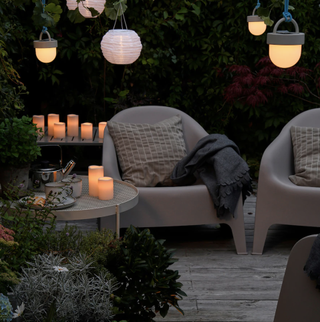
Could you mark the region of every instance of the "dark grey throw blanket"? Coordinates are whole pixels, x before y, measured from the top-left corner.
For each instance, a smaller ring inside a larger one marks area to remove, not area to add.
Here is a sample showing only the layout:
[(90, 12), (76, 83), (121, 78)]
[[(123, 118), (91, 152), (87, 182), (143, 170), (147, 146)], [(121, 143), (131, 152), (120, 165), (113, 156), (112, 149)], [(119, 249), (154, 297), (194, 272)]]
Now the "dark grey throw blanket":
[(249, 168), (246, 162), (241, 158), (239, 150), (236, 144), (224, 135), (218, 134), (210, 134), (199, 141), (191, 152), (176, 165), (170, 177), (176, 185), (188, 185), (194, 183), (198, 176), (207, 187), (217, 210), (218, 217), (223, 217), (224, 214), (229, 213), (234, 214), (239, 196), (242, 191), (244, 200), (252, 191), (251, 184), (251, 179), (249, 173)]
[(316, 239), (312, 246), (308, 259), (304, 268), (304, 270), (311, 279), (318, 281), (316, 286), (319, 290), (320, 288), (320, 234), (319, 234)]

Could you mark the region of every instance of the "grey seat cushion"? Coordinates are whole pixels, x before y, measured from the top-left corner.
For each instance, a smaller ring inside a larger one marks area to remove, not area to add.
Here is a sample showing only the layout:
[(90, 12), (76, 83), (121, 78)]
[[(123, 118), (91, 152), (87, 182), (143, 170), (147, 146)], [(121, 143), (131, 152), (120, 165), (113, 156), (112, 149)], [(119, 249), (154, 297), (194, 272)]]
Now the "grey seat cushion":
[(294, 157), (295, 175), (290, 175), (289, 178), (294, 184), (301, 186), (305, 186), (320, 187), (320, 128), (306, 127), (292, 126), (290, 130), (291, 131), (291, 135), (293, 147)]
[(186, 147), (183, 135), (182, 123), (181, 116), (178, 115), (154, 124), (147, 124), (125, 123), (110, 121), (107, 124), (109, 132), (114, 142), (119, 161), (120, 167), (122, 171), (122, 179), (127, 182), (139, 187), (170, 186), (172, 183), (170, 176), (176, 163), (182, 159), (186, 154)]

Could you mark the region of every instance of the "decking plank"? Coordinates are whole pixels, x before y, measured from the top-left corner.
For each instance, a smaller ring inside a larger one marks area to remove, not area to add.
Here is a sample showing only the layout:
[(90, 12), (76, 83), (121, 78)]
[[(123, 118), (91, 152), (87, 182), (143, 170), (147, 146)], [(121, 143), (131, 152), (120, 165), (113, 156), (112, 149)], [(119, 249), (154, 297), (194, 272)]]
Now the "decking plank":
[[(189, 295), (179, 302), (186, 315), (182, 315), (172, 307), (165, 318), (157, 317), (156, 321), (170, 322), (177, 321), (186, 322), (193, 321), (222, 322), (272, 322), (273, 320), (284, 273), (290, 251), (294, 244), (304, 236), (320, 232), (320, 228), (311, 228), (280, 225), (274, 225), (269, 229), (263, 255), (251, 255), (253, 240), (256, 195), (250, 195), (244, 205), (244, 213), (248, 255), (236, 255), (231, 229), (225, 225), (218, 227), (210, 225), (183, 227), (151, 228), (151, 232), (158, 238), (166, 239), (166, 247), (176, 249), (174, 257), (180, 259), (169, 268), (178, 270), (181, 276), (179, 280), (183, 285), (183, 290)], [(83, 230), (94, 230), (98, 228), (98, 221), (79, 221), (75, 223)], [(63, 228), (63, 223), (58, 224)], [(121, 233), (125, 233), (122, 228)]]

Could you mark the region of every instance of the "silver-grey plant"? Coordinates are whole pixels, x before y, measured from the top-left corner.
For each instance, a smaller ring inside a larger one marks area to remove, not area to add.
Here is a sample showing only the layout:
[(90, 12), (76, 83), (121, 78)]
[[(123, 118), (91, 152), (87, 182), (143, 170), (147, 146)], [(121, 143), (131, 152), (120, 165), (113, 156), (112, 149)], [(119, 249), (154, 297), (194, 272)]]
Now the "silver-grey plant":
[(66, 264), (63, 264), (66, 259), (58, 255), (48, 254), (36, 255), (33, 262), (28, 262), (28, 267), (22, 268), (22, 273), (20, 279), (20, 284), (14, 287), (13, 292), (20, 305), (23, 301), (25, 305), (23, 316), (27, 321), (63, 321), (65, 322), (92, 321), (96, 322), (109, 321), (113, 318), (111, 295), (117, 288), (117, 283), (108, 273), (92, 274), (92, 268), (85, 256), (81, 254), (77, 257), (69, 258)]

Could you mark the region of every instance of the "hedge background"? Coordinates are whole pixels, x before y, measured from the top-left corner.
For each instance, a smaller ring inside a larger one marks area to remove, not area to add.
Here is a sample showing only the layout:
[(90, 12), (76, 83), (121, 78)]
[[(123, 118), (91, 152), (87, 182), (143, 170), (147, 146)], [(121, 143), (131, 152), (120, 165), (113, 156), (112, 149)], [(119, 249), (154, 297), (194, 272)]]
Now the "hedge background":
[[(59, 113), (64, 122), (68, 113), (80, 114), (80, 122), (90, 121), (95, 124), (107, 120), (120, 110), (131, 106), (151, 104), (173, 106), (193, 116), (210, 133), (225, 133), (238, 144), (242, 153), (254, 171), (258, 169), (258, 163), (265, 148), (288, 120), (303, 110), (317, 107), (319, 81), (317, 64), (320, 60), (319, 19), (320, 14), (319, 1), (308, 0), (289, 2), (295, 9), (292, 14), (306, 38), (302, 56), (298, 66), (306, 68), (290, 74), (287, 85), (304, 82), (313, 94), (306, 89), (296, 93), (279, 91), (276, 79), (271, 77), (264, 83), (255, 84), (256, 89), (268, 87), (267, 101), (252, 103), (240, 97), (227, 101), (225, 95), (226, 88), (242, 77), (241, 83), (245, 83), (248, 75), (256, 77), (264, 66), (256, 64), (269, 53), (265, 34), (256, 38), (248, 32), (246, 18), (257, 4), (253, 1), (217, 0), (172, 1), (166, 0), (128, 0), (125, 15), (128, 26), (139, 34), (143, 47), (140, 58), (132, 65), (122, 66), (112, 65), (103, 58), (99, 45), (102, 37), (114, 23), (103, 14), (95, 19), (88, 19), (78, 24), (70, 22), (65, 0), (51, 0), (60, 4), (63, 10), (60, 20), (54, 28), (49, 28), (49, 32), (58, 42), (58, 55), (51, 64), (43, 64), (36, 59), (32, 41), (38, 39), (41, 29), (35, 27), (32, 17), (35, 3), (25, 0), (6, 0), (0, 2), (0, 54), (2, 66), (0, 72), (0, 95), (2, 109), (12, 109), (24, 105), (24, 115)], [(276, 21), (282, 17), (283, 8), (271, 11), (271, 18)], [(230, 66), (248, 66), (247, 73), (237, 74)], [(266, 7), (277, 0), (260, 3)], [(284, 24), (284, 29), (291, 28), (290, 24)], [(19, 72), (20, 78), (15, 78), (15, 71)], [(254, 85), (250, 82), (246, 84), (249, 89)], [(272, 28), (268, 27), (266, 32), (272, 32)], [(278, 74), (279, 78), (289, 76)]]

